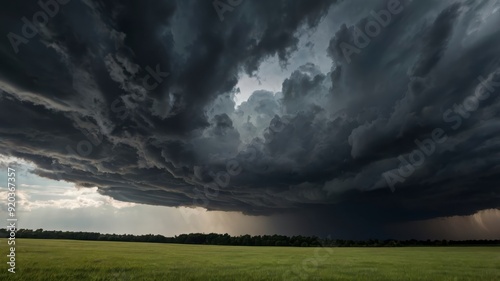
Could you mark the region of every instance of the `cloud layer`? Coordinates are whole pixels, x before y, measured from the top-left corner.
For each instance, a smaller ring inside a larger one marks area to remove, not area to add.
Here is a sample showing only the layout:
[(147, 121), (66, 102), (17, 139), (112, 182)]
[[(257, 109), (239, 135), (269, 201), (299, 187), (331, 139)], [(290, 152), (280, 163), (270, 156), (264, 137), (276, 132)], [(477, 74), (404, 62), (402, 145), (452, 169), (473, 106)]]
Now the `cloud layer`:
[[(99, 192), (122, 201), (169, 206), (201, 206), (211, 210), (238, 211), (248, 214), (271, 214), (288, 211), (318, 214), (317, 219), (322, 221), (359, 219), (380, 223), (472, 214), (480, 210), (499, 207), (498, 179), (498, 97), (500, 81), (499, 4), (493, 1), (347, 1), (245, 1), (225, 12), (222, 22), (210, 1), (75, 1), (61, 4), (45, 24), (27, 27), (23, 17), (30, 21), (42, 7), (20, 3), (7, 4), (0, 19), (1, 33), (24, 38), (12, 46), (13, 36), (2, 36), (0, 52), (0, 150), (2, 154), (31, 161), (37, 166), (35, 173), (44, 177), (69, 181), (83, 187), (98, 187)], [(259, 66), (276, 57), (284, 68), (289, 62), (289, 58), (312, 33), (328, 37), (327, 44), (311, 41), (307, 45), (317, 47), (330, 58), (331, 70), (324, 74), (316, 64), (287, 65), (296, 69), (283, 81), (281, 92), (257, 91), (236, 108), (234, 101), (238, 80), (243, 74), (258, 75)], [(441, 140), (429, 154), (418, 144), (430, 139), (436, 129), (442, 130)], [(388, 182), (388, 175), (396, 176), (395, 186)], [(30, 28), (36, 29), (36, 36), (26, 37)], [(379, 16), (392, 9), (389, 20)], [(402, 175), (405, 168), (414, 170)]]

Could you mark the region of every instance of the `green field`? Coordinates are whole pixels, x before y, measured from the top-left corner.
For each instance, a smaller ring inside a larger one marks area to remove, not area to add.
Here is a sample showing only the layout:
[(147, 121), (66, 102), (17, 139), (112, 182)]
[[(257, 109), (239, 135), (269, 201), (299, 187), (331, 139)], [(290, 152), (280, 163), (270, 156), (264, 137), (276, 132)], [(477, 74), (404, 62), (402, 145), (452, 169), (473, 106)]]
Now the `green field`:
[(308, 248), (274, 247), (207, 246), (147, 243), (53, 240), (18, 239), (16, 244), (16, 274), (7, 272), (7, 254), (8, 247), (6, 239), (0, 239), (3, 263), (0, 280), (25, 280), (29, 281), (44, 280), (53, 281), (74, 280), (121, 280), (125, 281), (156, 280), (276, 280), (433, 280), (500, 280), (500, 247), (462, 247), (366, 248)]

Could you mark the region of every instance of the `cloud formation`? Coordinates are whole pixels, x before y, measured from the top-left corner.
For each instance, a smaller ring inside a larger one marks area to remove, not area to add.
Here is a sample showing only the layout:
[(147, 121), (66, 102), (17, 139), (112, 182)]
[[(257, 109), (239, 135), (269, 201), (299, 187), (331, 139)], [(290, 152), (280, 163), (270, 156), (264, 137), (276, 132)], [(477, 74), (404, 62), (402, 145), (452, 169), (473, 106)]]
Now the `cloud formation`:
[[(202, 206), (210, 210), (239, 211), (248, 214), (266, 214), (302, 210), (319, 214), (318, 220), (327, 221), (339, 216), (383, 223), (457, 215), (468, 215), (484, 209), (499, 208), (497, 115), (500, 78), (499, 4), (494, 1), (347, 1), (245, 1), (226, 14), (222, 23), (210, 1), (89, 1), (62, 3), (57, 13), (44, 25), (33, 24), (38, 36), (18, 45), (18, 54), (7, 36), (1, 38), (0, 67), (0, 151), (5, 155), (32, 161), (36, 166), (35, 173), (44, 177), (69, 181), (83, 187), (97, 187), (99, 192), (122, 201), (169, 206)], [(300, 65), (283, 82), (281, 92), (257, 91), (235, 108), (238, 79), (244, 74), (257, 75), (261, 64), (275, 56), (285, 68), (300, 39), (311, 33), (318, 32), (330, 38), (323, 50), (331, 60), (331, 69), (327, 74), (311, 62)], [(447, 138), (423, 163), (391, 192), (384, 174), (401, 168), (401, 157), (407, 159), (418, 146), (415, 141), (428, 138), (435, 128), (443, 128)], [(3, 13), (10, 15), (0, 17), (1, 34), (23, 34), (25, 17), (29, 20), (42, 8), (22, 3), (9, 3)], [(400, 7), (387, 26), (380, 25), (380, 32), (346, 61), (345, 44), (355, 44), (376, 13), (389, 7)], [(474, 93), (489, 91), (488, 98), (478, 101), (474, 111), (455, 108)], [(342, 15), (330, 26), (321, 23), (331, 20), (332, 15)]]

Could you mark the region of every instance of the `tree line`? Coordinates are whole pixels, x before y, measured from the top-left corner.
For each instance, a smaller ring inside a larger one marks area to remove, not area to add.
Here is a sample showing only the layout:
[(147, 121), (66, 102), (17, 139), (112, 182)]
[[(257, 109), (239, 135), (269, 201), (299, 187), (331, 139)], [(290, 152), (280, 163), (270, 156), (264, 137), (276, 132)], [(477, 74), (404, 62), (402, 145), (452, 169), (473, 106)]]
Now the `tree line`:
[[(447, 240), (396, 240), (392, 239), (382, 240), (375, 239), (363, 240), (353, 240), (322, 238), (314, 236), (259, 235), (253, 236), (249, 235), (233, 236), (227, 234), (208, 233), (210, 234), (198, 233), (183, 234), (172, 237), (166, 237), (162, 235), (155, 235), (151, 234), (143, 235), (121, 234), (103, 234), (96, 232), (57, 231), (38, 229), (34, 230), (28, 229), (19, 229), (16, 233), (16, 238), (53, 239), (87, 240), (100, 241), (152, 242), (157, 243), (193, 244), (208, 245), (260, 246), (316, 247), (318, 246), (331, 247), (393, 247), (418, 246), (500, 246), (500, 240), (463, 240), (459, 241)], [(5, 228), (0, 230), (0, 237), (8, 237), (9, 232)]]

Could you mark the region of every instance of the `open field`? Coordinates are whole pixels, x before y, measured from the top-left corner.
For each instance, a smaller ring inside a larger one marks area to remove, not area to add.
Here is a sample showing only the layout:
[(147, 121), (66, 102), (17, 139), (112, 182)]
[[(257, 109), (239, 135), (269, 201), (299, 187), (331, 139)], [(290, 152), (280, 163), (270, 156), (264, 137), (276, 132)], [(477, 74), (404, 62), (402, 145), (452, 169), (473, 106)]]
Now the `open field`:
[(144, 243), (29, 239), (16, 240), (16, 274), (7, 272), (7, 254), (8, 247), (6, 239), (0, 239), (2, 262), (1, 280), (56, 280), (60, 281), (89, 280), (137, 281), (142, 280), (244, 280), (398, 280), (500, 280), (500, 247), (477, 247), (353, 248), (313, 248), (210, 246)]

